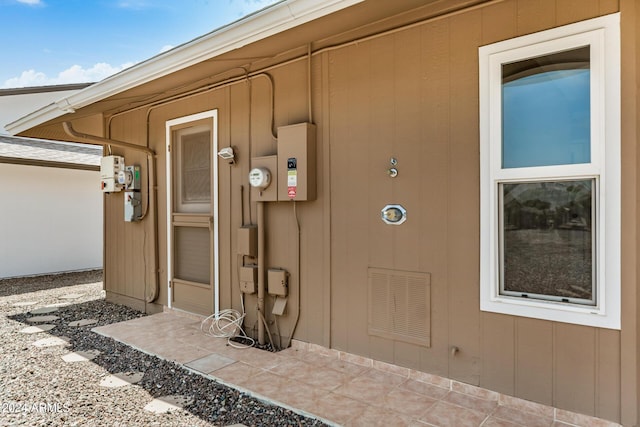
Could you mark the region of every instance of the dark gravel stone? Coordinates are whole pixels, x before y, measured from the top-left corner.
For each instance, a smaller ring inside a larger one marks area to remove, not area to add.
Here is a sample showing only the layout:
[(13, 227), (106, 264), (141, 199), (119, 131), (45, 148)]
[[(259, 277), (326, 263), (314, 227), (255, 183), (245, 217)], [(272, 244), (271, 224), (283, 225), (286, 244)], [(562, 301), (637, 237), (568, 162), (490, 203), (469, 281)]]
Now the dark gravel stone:
[[(257, 399), (185, 369), (181, 365), (148, 355), (111, 339), (92, 332), (91, 328), (140, 317), (145, 315), (127, 307), (105, 302), (102, 287), (102, 271), (86, 272), (0, 280), (0, 332), (4, 338), (0, 353), (0, 425), (51, 426), (129, 426), (137, 425), (160, 426), (226, 426), (240, 423), (249, 426), (323, 426), (322, 422)], [(29, 311), (50, 304), (66, 303), (55, 314), (61, 318), (50, 323), (57, 327), (45, 333), (27, 334), (18, 332), (28, 324)], [(144, 406), (154, 398), (174, 394), (184, 395), (194, 400), (182, 410), (159, 415), (144, 411)], [(109, 389), (99, 386), (100, 380), (111, 373), (137, 371), (145, 373), (142, 379), (137, 385)], [(102, 352), (90, 362), (65, 363), (60, 357), (71, 351), (82, 351), (97, 350)], [(70, 341), (68, 346), (37, 348), (31, 345), (34, 341), (51, 336), (67, 337)], [(97, 324), (74, 328), (67, 323), (81, 319), (97, 319)], [(83, 294), (80, 298), (65, 301), (59, 297), (72, 293)], [(14, 307), (14, 303), (37, 300), (35, 305)]]

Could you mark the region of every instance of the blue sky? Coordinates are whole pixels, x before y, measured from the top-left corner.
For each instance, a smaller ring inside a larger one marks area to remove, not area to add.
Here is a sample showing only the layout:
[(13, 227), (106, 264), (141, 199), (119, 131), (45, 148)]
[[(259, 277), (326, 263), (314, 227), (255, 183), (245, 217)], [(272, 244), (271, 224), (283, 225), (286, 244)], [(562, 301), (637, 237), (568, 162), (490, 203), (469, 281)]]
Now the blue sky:
[(114, 73), (209, 32), (252, 12), (277, 2), (277, 0), (0, 0), (0, 56), (2, 63), (0, 70), (0, 88), (6, 88), (87, 82), (100, 80)]

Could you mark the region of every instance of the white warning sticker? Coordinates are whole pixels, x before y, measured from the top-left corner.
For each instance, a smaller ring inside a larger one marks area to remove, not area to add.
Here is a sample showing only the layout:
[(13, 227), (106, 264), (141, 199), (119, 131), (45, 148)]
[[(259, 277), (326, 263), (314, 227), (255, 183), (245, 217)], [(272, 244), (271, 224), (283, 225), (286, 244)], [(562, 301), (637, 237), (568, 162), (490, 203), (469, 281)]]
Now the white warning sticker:
[(297, 171), (295, 170), (289, 170), (287, 174), (287, 186), (289, 187), (293, 187), (297, 186)]

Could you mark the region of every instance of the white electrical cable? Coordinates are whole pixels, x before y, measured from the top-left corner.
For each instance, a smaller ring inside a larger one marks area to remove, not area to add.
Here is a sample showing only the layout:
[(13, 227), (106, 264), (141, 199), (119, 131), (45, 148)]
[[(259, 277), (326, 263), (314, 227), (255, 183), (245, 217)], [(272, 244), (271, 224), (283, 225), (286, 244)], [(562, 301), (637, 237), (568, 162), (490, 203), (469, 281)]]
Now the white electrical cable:
[[(226, 309), (205, 318), (201, 323), (201, 330), (207, 335), (219, 338), (227, 338), (228, 344), (235, 348), (241, 349), (253, 347), (256, 342), (246, 334), (241, 326), (246, 315), (244, 312), (244, 302), (241, 296), (242, 308), (243, 313), (233, 309)], [(251, 343), (247, 345), (237, 343), (232, 340), (237, 337), (241, 337)]]

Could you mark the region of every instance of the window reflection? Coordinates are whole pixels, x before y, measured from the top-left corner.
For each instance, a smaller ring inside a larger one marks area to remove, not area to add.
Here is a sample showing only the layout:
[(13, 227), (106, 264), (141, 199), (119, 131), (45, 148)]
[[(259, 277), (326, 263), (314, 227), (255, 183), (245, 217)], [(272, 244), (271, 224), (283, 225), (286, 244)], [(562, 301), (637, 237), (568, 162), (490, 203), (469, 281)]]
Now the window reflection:
[(595, 182), (590, 180), (500, 184), (501, 203), (501, 247), (502, 265), (501, 290), (503, 294), (595, 305), (593, 273), (593, 194)]
[(590, 163), (590, 52), (588, 46), (581, 48), (502, 65), (502, 120), (503, 168), (527, 167), (586, 163)]

